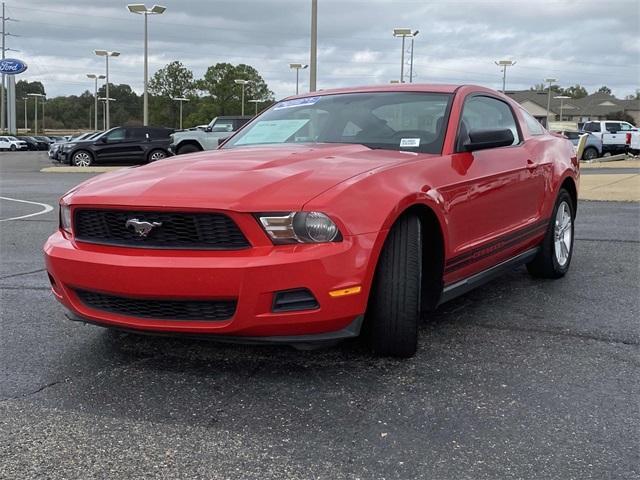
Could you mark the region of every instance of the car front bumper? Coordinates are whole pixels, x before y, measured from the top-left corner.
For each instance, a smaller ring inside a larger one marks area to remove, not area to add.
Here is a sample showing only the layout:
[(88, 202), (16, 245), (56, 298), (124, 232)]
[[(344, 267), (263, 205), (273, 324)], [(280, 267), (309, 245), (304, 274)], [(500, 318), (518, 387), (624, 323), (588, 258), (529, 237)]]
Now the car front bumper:
[[(51, 279), (54, 296), (67, 308), (71, 319), (117, 328), (153, 333), (220, 336), (219, 340), (255, 342), (266, 341), (281, 343), (305, 343), (357, 336), (365, 312), (372, 273), (369, 260), (378, 234), (369, 234), (347, 237), (341, 242), (314, 245), (260, 246), (238, 251), (194, 251), (154, 250), (85, 244), (68, 238), (62, 232), (55, 232), (44, 245), (46, 267)], [(201, 300), (234, 299), (238, 302), (233, 316), (226, 320), (167, 320), (133, 317), (89, 307), (81, 301), (75, 290), (83, 290), (123, 297), (150, 300)], [(274, 293), (306, 287), (315, 297), (320, 307), (314, 309), (279, 312), (273, 312)], [(361, 285), (360, 293), (344, 296), (330, 296), (330, 292)]]

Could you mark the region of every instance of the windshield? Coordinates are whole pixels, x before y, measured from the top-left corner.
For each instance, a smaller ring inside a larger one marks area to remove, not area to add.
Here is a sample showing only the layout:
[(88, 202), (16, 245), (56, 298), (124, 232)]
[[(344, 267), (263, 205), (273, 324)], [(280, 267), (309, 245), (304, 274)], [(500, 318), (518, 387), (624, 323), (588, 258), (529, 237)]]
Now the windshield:
[(314, 143), (334, 143), (361, 144), (371, 148), (412, 151), (428, 153), (440, 153), (445, 133), (446, 118), (451, 95), (436, 93), (391, 92), (339, 94), (300, 98), (279, 102), (253, 121), (225, 144), (223, 148), (229, 148), (259, 145)]

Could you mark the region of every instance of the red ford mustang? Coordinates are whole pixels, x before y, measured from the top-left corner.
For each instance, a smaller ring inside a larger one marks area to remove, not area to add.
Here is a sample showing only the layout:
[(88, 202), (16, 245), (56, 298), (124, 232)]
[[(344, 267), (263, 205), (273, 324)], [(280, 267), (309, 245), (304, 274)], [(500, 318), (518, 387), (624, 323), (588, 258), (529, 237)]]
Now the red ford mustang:
[(501, 94), (484, 87), (413, 84), (325, 91), (283, 100), (250, 122), (216, 151), (193, 154), (98, 176), (69, 191), (60, 200), (60, 227), (44, 245), (46, 264), (55, 297), (68, 309), (68, 318), (115, 328), (147, 332), (214, 336), (220, 340), (305, 345), (355, 337), (365, 330), (375, 353), (408, 357), (416, 351), (419, 320), (422, 314), (516, 265), (525, 263), (533, 276), (559, 278), (570, 268), (580, 166), (570, 141), (551, 134), (516, 103)]

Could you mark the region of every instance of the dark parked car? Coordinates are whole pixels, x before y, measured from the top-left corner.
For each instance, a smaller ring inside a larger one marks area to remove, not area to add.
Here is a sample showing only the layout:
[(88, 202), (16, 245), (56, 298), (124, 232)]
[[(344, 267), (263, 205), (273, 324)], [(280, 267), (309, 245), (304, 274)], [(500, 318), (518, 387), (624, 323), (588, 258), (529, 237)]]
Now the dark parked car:
[(160, 127), (115, 127), (101, 134), (88, 139), (77, 141), (71, 141), (60, 146), (59, 157), (61, 163), (84, 167), (99, 163), (131, 162), (144, 163), (162, 159), (170, 155), (169, 151), (170, 135), (174, 130)]
[[(26, 142), (27, 146), (27, 150), (32, 151), (43, 150), (42, 145), (41, 147), (42, 142), (40, 142), (36, 139), (34, 137), (26, 136), (18, 136), (17, 139)], [(46, 149), (48, 149), (48, 145), (47, 143)]]
[(87, 140), (96, 136), (103, 132), (99, 131), (94, 131), (92, 132), (87, 132), (79, 135), (75, 137), (71, 137), (68, 139), (65, 137), (60, 137), (60, 140), (57, 141), (49, 146), (48, 156), (52, 160), (60, 161), (60, 153), (62, 145), (71, 142), (77, 142)]

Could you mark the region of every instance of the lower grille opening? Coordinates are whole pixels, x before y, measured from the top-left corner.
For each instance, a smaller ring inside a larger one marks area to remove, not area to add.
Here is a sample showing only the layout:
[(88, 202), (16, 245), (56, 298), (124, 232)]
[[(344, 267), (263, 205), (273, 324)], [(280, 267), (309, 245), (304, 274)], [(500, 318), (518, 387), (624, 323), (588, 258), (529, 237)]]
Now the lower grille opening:
[(276, 292), (273, 299), (272, 311), (277, 312), (303, 310), (310, 310), (319, 308), (319, 305), (316, 299), (310, 291), (305, 288)]
[(164, 300), (123, 297), (82, 290), (76, 290), (75, 292), (79, 299), (87, 306), (94, 309), (132, 317), (167, 320), (191, 320), (218, 321), (230, 319), (234, 315), (237, 304), (237, 300)]

